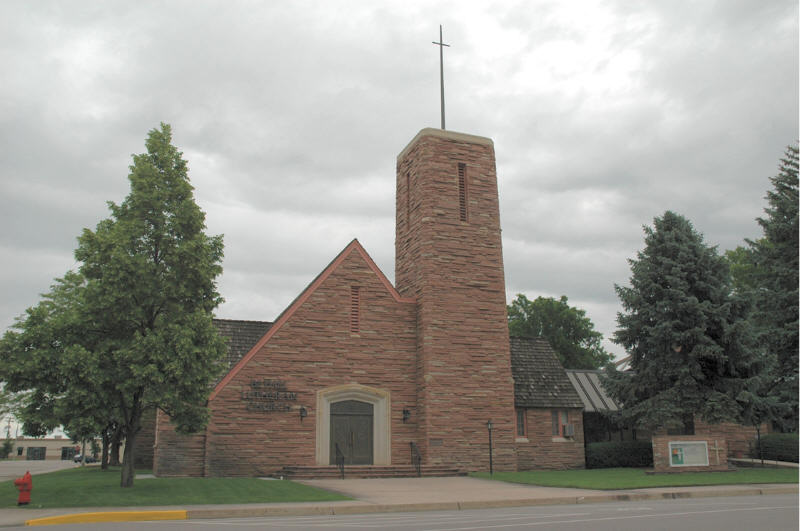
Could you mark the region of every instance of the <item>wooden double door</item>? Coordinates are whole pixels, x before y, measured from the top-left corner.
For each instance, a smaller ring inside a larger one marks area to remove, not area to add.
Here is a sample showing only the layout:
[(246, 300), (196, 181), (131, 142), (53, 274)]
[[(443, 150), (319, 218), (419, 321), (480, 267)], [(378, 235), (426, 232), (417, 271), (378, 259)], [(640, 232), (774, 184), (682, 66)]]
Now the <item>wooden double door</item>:
[(373, 404), (354, 400), (347, 400), (330, 404), (330, 464), (336, 464), (336, 450), (337, 444), (344, 457), (345, 465), (373, 465)]

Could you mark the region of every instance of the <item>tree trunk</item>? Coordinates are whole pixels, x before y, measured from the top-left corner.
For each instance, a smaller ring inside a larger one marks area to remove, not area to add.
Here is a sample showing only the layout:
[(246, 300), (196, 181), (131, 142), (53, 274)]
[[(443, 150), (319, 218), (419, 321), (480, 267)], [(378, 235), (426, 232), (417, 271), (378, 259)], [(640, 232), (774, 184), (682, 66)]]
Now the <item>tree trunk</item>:
[(81, 467), (85, 466), (86, 462), (86, 440), (82, 440), (81, 459)]
[(121, 477), (121, 488), (132, 487), (134, 483), (135, 471), (134, 465), (135, 455), (134, 451), (136, 439), (141, 427), (141, 414), (142, 416), (141, 404), (134, 402), (134, 406), (125, 429), (126, 437), (123, 457)]
[(759, 451), (759, 455), (761, 462), (762, 469), (765, 466), (763, 454), (763, 451), (761, 443), (760, 430), (760, 425), (756, 425), (757, 439), (757, 443)]
[(101, 470), (107, 470), (109, 463), (109, 448), (110, 436), (107, 428), (102, 434), (102, 443), (101, 466)]
[(121, 488), (133, 487), (135, 474), (134, 463), (134, 449), (136, 434), (134, 430), (131, 430), (126, 439), (124, 448), (121, 475)]
[(122, 427), (117, 424), (111, 437), (111, 446), (109, 464), (112, 466), (120, 466), (120, 449), (122, 441)]

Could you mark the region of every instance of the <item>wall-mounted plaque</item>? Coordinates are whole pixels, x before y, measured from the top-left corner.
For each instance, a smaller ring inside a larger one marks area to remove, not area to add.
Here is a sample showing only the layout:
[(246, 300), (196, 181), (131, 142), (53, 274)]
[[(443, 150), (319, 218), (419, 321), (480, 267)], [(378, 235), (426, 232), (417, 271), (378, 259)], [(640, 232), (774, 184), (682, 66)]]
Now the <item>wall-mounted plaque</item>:
[(263, 379), (261, 380), (251, 380), (249, 389), (243, 389), (241, 397), (246, 404), (247, 410), (252, 411), (275, 412), (286, 412), (291, 411), (292, 405), (297, 399), (297, 392), (292, 392), (287, 390), (285, 382), (281, 380), (269, 379)]
[(676, 467), (685, 466), (709, 466), (707, 441), (669, 441), (670, 466)]

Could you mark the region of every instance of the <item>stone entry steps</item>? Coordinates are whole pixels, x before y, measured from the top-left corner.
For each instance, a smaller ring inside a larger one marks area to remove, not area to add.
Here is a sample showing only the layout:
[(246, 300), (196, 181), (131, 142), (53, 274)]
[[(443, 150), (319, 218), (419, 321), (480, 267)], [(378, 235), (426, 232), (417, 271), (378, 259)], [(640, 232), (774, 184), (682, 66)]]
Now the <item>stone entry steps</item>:
[[(417, 476), (416, 468), (411, 465), (389, 466), (359, 465), (345, 465), (344, 477), (364, 479), (369, 478), (405, 478)], [(273, 476), (288, 479), (337, 479), (342, 477), (338, 467), (332, 466), (287, 466)], [(421, 471), (421, 477), (443, 477), (466, 476), (467, 472), (452, 467), (436, 465), (427, 466), (423, 465)]]

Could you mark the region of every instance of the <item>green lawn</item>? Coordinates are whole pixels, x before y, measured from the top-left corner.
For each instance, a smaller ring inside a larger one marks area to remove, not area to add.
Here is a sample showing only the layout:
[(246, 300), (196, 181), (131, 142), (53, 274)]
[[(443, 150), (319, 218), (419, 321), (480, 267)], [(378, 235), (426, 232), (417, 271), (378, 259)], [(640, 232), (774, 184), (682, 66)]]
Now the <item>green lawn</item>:
[[(120, 489), (120, 469), (114, 468), (104, 471), (97, 467), (84, 467), (33, 476), (31, 504), (27, 507), (38, 508), (67, 507), (148, 506), (212, 504), (334, 501), (350, 499), (338, 494), (285, 480), (263, 480), (255, 478), (170, 478), (136, 479), (133, 488)], [(0, 483), (0, 507), (15, 507), (18, 492), (11, 481)]]
[[(646, 474), (644, 469), (622, 468), (605, 469), (509, 472), (495, 472), (493, 480), (544, 486), (610, 490), (656, 487), (723, 485), (769, 483), (798, 483), (798, 469), (743, 469), (727, 472), (704, 472), (673, 474)], [(474, 477), (490, 479), (488, 473), (481, 472), (473, 474)]]

